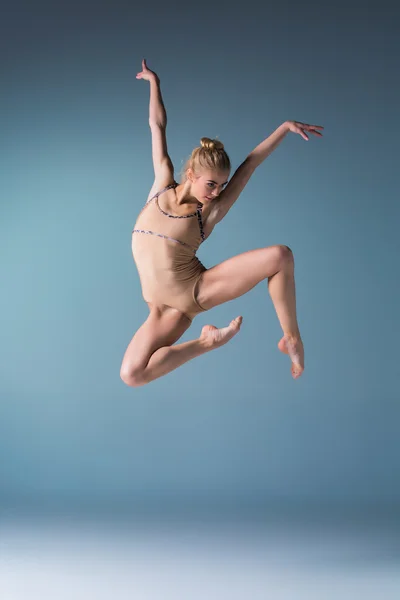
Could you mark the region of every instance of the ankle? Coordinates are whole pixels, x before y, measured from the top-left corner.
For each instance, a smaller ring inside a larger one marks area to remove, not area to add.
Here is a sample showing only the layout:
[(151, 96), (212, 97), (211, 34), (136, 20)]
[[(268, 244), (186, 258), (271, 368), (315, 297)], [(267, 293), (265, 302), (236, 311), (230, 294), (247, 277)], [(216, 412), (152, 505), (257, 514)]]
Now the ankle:
[(208, 350), (212, 350), (215, 345), (213, 341), (210, 336), (200, 336), (196, 341), (200, 350), (201, 354), (210, 351)]
[(284, 336), (285, 338), (289, 338), (294, 340), (298, 340), (301, 339), (300, 331), (298, 330), (293, 330), (289, 331), (284, 331)]

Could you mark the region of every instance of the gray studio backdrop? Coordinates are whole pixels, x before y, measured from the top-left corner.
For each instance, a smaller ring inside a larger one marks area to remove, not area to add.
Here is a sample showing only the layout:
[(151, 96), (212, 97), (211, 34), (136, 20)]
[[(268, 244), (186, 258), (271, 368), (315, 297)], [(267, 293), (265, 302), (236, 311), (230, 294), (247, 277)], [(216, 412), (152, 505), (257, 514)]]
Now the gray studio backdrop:
[[(85, 504), (178, 506), (286, 503), (293, 505), (389, 505), (400, 501), (399, 465), (398, 318), (399, 279), (398, 126), (399, 85), (396, 73), (396, 15), (382, 10), (358, 12), (339, 3), (274, 6), (228, 5), (164, 8), (89, 5), (47, 6), (39, 2), (9, 9), (1, 25), (1, 195), (0, 498), (3, 506), (80, 506)], [(200, 249), (199, 257), (208, 268), (248, 249), (277, 244), (290, 245), (295, 255), (299, 321), (306, 350), (306, 371), (298, 382), (291, 379), (289, 360), (276, 349), (281, 333), (265, 281), (245, 296), (198, 317), (181, 341), (197, 337), (205, 323), (224, 326), (240, 313), (244, 318), (240, 334), (224, 347), (198, 358), (143, 388), (126, 388), (118, 374), (127, 343), (148, 315), (130, 250), (131, 230), (153, 182), (148, 114), (149, 84), (135, 79), (143, 57), (160, 76), (168, 117), (168, 147), (177, 172), (201, 136), (220, 136), (236, 168), (251, 150), (285, 120), (294, 119), (325, 126), (324, 138), (305, 141), (292, 133), (258, 169), (233, 209)]]

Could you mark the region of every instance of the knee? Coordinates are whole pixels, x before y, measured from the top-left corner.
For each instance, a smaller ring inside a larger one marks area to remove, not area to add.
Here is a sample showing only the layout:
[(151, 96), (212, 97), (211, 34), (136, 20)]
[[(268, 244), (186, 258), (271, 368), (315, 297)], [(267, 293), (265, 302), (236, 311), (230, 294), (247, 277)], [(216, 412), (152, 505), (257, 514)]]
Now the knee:
[(294, 257), (291, 248), (285, 245), (277, 245), (276, 248), (279, 258), (279, 260), (282, 266), (284, 266), (288, 264), (293, 264), (294, 262)]
[(126, 366), (122, 365), (120, 372), (120, 378), (127, 386), (132, 387), (139, 387), (145, 384), (143, 377), (142, 371), (139, 369), (133, 369)]

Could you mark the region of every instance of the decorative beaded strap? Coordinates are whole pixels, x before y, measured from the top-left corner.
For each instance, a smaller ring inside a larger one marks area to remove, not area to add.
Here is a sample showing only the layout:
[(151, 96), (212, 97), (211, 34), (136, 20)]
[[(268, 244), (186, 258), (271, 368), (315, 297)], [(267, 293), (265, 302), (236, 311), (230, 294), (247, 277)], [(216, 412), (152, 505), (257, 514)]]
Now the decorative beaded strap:
[(178, 185), (177, 184), (175, 181), (174, 183), (167, 186), (158, 192), (151, 198), (146, 201), (146, 204), (150, 203), (153, 199), (158, 198), (159, 194), (160, 195), (169, 189), (174, 188)]
[(180, 244), (189, 248), (195, 252), (195, 248), (194, 248), (185, 242), (175, 239), (171, 237), (148, 230), (133, 229), (132, 233), (138, 232), (139, 233), (154, 235), (162, 238), (167, 239)]
[(203, 231), (202, 212), (202, 206), (199, 202), (197, 213), (200, 231), (202, 241), (204, 241), (205, 237), (204, 230)]
[[(197, 216), (200, 230), (201, 240), (204, 241), (205, 235), (203, 227), (202, 216), (202, 205), (199, 201), (196, 212), (188, 215), (172, 215), (164, 211), (160, 206), (158, 202), (158, 198), (161, 194), (169, 189), (174, 188), (178, 185), (175, 181), (174, 183), (167, 186), (161, 190), (151, 198), (147, 200), (145, 206), (147, 206), (152, 200), (156, 199), (156, 204), (160, 212), (169, 218), (182, 219)], [(145, 230), (140, 230), (136, 229), (131, 233), (135, 232), (146, 233), (156, 235), (163, 238), (171, 240), (186, 246), (192, 248), (189, 244), (180, 241), (165, 235)]]

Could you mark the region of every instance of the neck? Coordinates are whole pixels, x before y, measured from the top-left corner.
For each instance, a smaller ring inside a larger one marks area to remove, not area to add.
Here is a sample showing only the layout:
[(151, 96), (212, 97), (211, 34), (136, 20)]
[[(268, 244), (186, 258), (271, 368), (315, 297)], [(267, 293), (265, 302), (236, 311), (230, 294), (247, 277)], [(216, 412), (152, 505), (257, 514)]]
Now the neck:
[(191, 194), (191, 183), (188, 179), (185, 183), (179, 185), (175, 188), (177, 199), (178, 205), (191, 204), (196, 204), (196, 206), (199, 201)]

